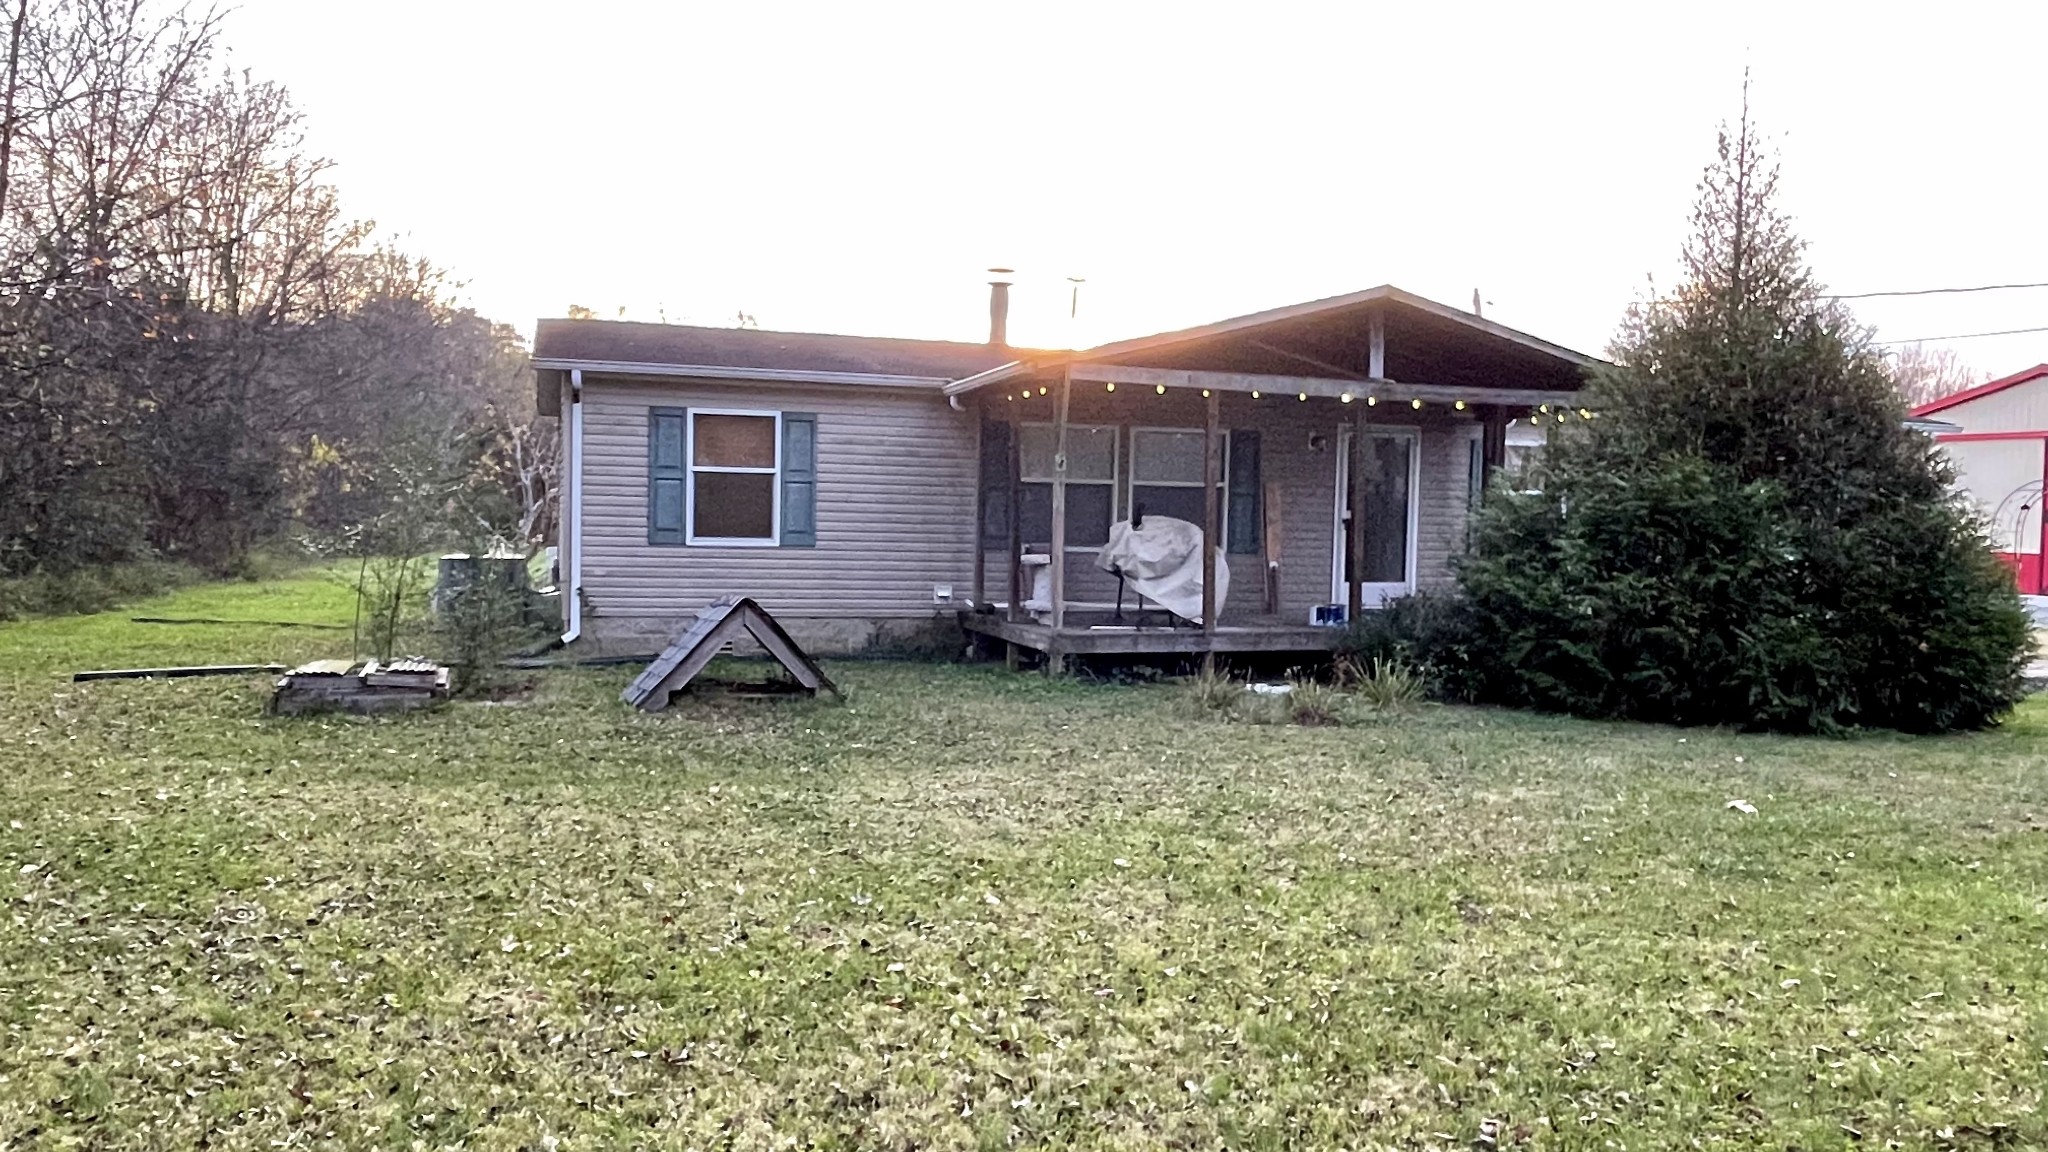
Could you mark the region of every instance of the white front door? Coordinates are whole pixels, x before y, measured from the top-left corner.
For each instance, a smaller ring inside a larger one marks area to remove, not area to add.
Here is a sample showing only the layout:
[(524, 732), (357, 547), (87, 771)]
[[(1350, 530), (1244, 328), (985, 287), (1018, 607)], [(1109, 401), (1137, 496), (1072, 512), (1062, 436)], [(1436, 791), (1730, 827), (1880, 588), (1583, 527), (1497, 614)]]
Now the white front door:
[[(1415, 591), (1419, 499), (1419, 435), (1414, 428), (1368, 428), (1363, 456), (1365, 463), (1361, 496), (1365, 549), (1362, 603), (1367, 609)], [(1335, 514), (1332, 563), (1332, 603), (1348, 604), (1349, 563), (1346, 525), (1354, 510), (1348, 506), (1351, 429), (1340, 431), (1336, 456)]]

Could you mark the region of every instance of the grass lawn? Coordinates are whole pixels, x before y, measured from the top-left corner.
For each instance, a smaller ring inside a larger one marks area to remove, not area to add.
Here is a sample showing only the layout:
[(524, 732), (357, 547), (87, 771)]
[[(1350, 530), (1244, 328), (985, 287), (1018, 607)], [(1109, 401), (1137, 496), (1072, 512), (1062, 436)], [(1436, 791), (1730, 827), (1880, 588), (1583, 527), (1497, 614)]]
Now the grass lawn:
[[(2048, 1140), (2048, 705), (2030, 705), (2003, 730), (1961, 739), (1790, 740), (1438, 708), (1335, 728), (1277, 728), (1190, 719), (1171, 686), (1096, 686), (978, 668), (838, 663), (849, 704), (691, 703), (649, 719), (616, 701), (632, 669), (546, 673), (526, 698), (391, 719), (263, 718), (261, 678), (70, 685), (77, 667), (346, 655), (346, 632), (129, 624), (126, 614), (0, 626), (0, 1148), (539, 1148), (1466, 1147), (1494, 1119), (1502, 1148), (2039, 1148)], [(311, 580), (195, 589), (147, 606), (150, 614), (347, 621), (347, 594)]]

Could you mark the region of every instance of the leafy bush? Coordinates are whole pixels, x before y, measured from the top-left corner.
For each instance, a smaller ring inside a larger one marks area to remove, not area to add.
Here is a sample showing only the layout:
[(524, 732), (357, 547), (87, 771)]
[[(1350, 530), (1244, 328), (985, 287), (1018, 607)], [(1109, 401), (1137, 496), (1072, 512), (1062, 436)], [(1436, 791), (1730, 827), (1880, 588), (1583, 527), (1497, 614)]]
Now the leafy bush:
[(1478, 640), (1471, 608), (1456, 590), (1424, 591), (1389, 601), (1379, 609), (1366, 612), (1350, 626), (1337, 649), (1339, 682), (1361, 681), (1370, 676), (1375, 666), (1383, 662), (1413, 671), (1419, 678), (1419, 686), (1442, 699), (1469, 700), (1476, 691), (1475, 674)]
[(1675, 458), (1645, 463), (1629, 473), (1565, 474), (1543, 495), (1496, 495), (1480, 517), (1460, 574), (1475, 625), (1489, 640), (1488, 665), (1476, 679), (1483, 695), (1498, 702), (1587, 715), (1697, 724), (1737, 721), (1767, 727), (1812, 728), (1790, 713), (1831, 715), (1841, 710), (1841, 672), (1780, 569), (1795, 552), (1775, 487), (1767, 484), (1743, 485), (1702, 459)]
[(452, 692), (459, 696), (487, 695), (506, 681), (501, 662), (531, 639), (534, 631), (525, 624), (525, 590), (496, 579), (480, 579), (447, 595), (438, 606), (434, 629), (441, 661), (450, 667)]

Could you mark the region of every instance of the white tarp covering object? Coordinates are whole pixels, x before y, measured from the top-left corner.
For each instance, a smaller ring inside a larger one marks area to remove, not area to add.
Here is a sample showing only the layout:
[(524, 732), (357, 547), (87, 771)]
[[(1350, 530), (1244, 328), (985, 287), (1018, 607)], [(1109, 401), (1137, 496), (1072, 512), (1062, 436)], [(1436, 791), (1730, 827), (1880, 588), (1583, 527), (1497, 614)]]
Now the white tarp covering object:
[[(1121, 571), (1130, 587), (1141, 596), (1186, 619), (1201, 623), (1203, 592), (1202, 585), (1202, 528), (1187, 521), (1151, 514), (1143, 518), (1142, 526), (1134, 529), (1129, 521), (1115, 522), (1095, 561), (1100, 569), (1113, 573)], [(1228, 592), (1229, 574), (1224, 551), (1218, 547), (1215, 567), (1217, 582), (1215, 601), (1220, 616)]]

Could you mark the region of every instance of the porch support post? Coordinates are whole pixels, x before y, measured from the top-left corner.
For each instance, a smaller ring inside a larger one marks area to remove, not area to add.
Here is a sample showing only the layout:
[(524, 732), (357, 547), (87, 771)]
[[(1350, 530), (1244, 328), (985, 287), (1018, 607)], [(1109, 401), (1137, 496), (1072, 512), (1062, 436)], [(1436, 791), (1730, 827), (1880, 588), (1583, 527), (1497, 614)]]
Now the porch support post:
[(986, 602), (986, 551), (984, 535), (987, 507), (990, 496), (986, 482), (988, 464), (981, 456), (986, 447), (988, 419), (985, 403), (975, 403), (978, 455), (974, 524), (971, 535), (973, 550), (971, 601), (973, 611), (981, 611)]
[(1482, 486), (1489, 488), (1496, 473), (1505, 466), (1506, 452), (1506, 431), (1508, 420), (1505, 408), (1497, 405), (1483, 405), (1478, 409), (1482, 424), (1481, 442), (1482, 454)]
[(1064, 626), (1066, 549), (1065, 542), (1067, 514), (1066, 486), (1068, 469), (1067, 436), (1072, 384), (1071, 372), (1070, 368), (1064, 370), (1059, 384), (1055, 410), (1054, 437), (1054, 466), (1052, 496), (1050, 555), (1051, 623), (1056, 632)]
[[(1008, 489), (1007, 534), (1008, 601), (1006, 607), (1006, 618), (1014, 623), (1020, 616), (1022, 573), (1020, 504), (1021, 492), (1021, 421), (1013, 418), (1009, 422), (1006, 479)], [(1009, 645), (1009, 656), (1014, 667), (1015, 645)]]
[(1363, 505), (1368, 405), (1353, 405), (1354, 411), (1346, 469), (1347, 489), (1345, 500), (1349, 513), (1346, 523), (1345, 547), (1347, 551), (1349, 578), (1347, 584), (1347, 622), (1355, 623), (1361, 618), (1363, 603), (1362, 590), (1366, 556)]
[[(1350, 512), (1347, 524), (1346, 541), (1350, 579), (1347, 584), (1347, 622), (1354, 624), (1362, 617), (1366, 548), (1363, 501), (1369, 405), (1356, 405), (1346, 471), (1347, 481), (1346, 502)], [(1376, 310), (1369, 318), (1368, 373), (1376, 379), (1385, 377), (1385, 336), (1383, 315)]]
[(1221, 478), (1220, 453), (1220, 397), (1212, 390), (1206, 400), (1204, 475), (1204, 519), (1202, 539), (1202, 624), (1205, 637), (1204, 672), (1213, 672), (1214, 664), (1213, 638), (1217, 628), (1218, 607), (1216, 593), (1217, 562), (1216, 551), (1220, 537), (1218, 488)]

